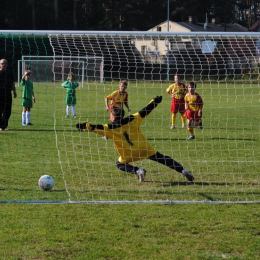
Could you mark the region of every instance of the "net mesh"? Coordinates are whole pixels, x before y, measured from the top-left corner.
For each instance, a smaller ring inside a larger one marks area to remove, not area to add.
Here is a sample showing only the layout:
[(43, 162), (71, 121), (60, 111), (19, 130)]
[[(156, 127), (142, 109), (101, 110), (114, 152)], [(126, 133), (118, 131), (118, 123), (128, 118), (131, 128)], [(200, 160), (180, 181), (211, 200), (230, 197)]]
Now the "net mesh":
[[(30, 128), (21, 126), (21, 103), (19, 99), (14, 100), (12, 116), (10, 120), (10, 131), (4, 132), (5, 138), (0, 141), (3, 151), (2, 156), (4, 168), (0, 170), (1, 181), (0, 200), (7, 201), (98, 203), (224, 203), (259, 202), (259, 112), (259, 34), (253, 34), (176, 34), (129, 32), (108, 33), (92, 32), (91, 33), (36, 35), (2, 35), (1, 49), (5, 50), (9, 64), (20, 77), (25, 66), (32, 68), (32, 77), (37, 101), (32, 109), (31, 115), (34, 126)], [(108, 123), (109, 114), (105, 108), (105, 97), (118, 89), (120, 80), (128, 80), (128, 88), (130, 113), (135, 113), (148, 104), (154, 96), (163, 95), (163, 101), (142, 123), (141, 130), (156, 150), (175, 159), (195, 175), (195, 183), (187, 183), (185, 177), (173, 170), (149, 160), (145, 160), (134, 163), (136, 167), (146, 168), (146, 182), (139, 183), (135, 175), (119, 171), (115, 165), (118, 155), (112, 141), (90, 132), (78, 132), (75, 126), (78, 122), (89, 122), (93, 124)], [(197, 83), (197, 91), (202, 97), (205, 103), (203, 111), (203, 129), (195, 128), (196, 140), (186, 140), (189, 136), (188, 130), (182, 128), (179, 113), (177, 116), (175, 129), (170, 129), (171, 124), (170, 99), (166, 92), (175, 74), (180, 75), (181, 81), (187, 85), (191, 80)], [(76, 70), (76, 80), (80, 83), (76, 91), (76, 118), (66, 118), (66, 90), (60, 86), (69, 70)], [(46, 173), (52, 175), (56, 186), (49, 192), (42, 191), (37, 186), (38, 178)], [(57, 65), (59, 70), (53, 68), (53, 64)]]

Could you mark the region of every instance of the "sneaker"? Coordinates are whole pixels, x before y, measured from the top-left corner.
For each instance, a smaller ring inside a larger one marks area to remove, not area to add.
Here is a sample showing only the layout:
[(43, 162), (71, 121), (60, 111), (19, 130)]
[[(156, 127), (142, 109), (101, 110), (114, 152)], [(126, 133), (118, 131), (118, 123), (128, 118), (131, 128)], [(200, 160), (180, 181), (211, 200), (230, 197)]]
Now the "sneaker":
[(182, 129), (186, 129), (188, 127), (186, 125), (182, 125)]
[(32, 123), (28, 123), (25, 125), (29, 126), (33, 126), (33, 124)]
[(192, 173), (184, 169), (183, 171), (182, 169), (182, 174), (191, 182), (195, 181), (194, 180), (194, 177)]
[(188, 137), (188, 140), (192, 140), (195, 139), (195, 136), (192, 136), (192, 135)]
[(69, 118), (69, 115), (66, 115), (66, 118)]
[(199, 125), (199, 127), (202, 131), (203, 127), (202, 120)]
[(103, 136), (102, 139), (104, 140), (108, 140), (109, 138), (105, 136)]
[(0, 128), (0, 131), (3, 131), (3, 128)]
[(175, 129), (175, 125), (173, 125), (169, 128), (171, 129)]
[(145, 181), (145, 177), (146, 171), (145, 169), (139, 168), (136, 172), (138, 177), (138, 181), (140, 182), (144, 182)]
[(76, 115), (73, 115), (73, 118), (76, 118)]
[(22, 126), (26, 126), (26, 123), (22, 123)]
[(10, 130), (6, 127), (6, 128), (2, 130), (7, 131)]

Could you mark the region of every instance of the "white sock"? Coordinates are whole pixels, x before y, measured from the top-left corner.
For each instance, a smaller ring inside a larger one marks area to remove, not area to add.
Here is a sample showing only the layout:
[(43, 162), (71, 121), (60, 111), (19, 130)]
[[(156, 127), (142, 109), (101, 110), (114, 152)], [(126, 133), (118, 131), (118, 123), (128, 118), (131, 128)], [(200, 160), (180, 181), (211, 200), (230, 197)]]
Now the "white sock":
[(26, 124), (30, 123), (30, 112), (28, 111), (26, 111)]
[(70, 113), (70, 106), (67, 105), (66, 110), (66, 115), (68, 115), (69, 117)]
[(26, 124), (26, 113), (24, 112), (22, 112), (22, 124)]
[(74, 117), (76, 114), (76, 107), (74, 106), (72, 106), (72, 113)]

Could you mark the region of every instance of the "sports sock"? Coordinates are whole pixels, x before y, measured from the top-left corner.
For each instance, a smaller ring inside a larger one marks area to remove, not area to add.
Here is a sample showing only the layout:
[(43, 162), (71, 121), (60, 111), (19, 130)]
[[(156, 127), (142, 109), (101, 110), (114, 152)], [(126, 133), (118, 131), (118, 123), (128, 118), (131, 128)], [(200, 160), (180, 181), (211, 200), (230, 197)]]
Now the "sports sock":
[(186, 125), (185, 124), (185, 113), (181, 113), (181, 116), (182, 126)]
[(26, 113), (24, 112), (22, 112), (22, 124), (26, 124)]
[(72, 106), (72, 113), (74, 117), (76, 114), (76, 107), (74, 106)]
[(192, 127), (188, 127), (188, 131), (190, 134), (190, 135), (194, 136), (194, 129)]
[(30, 112), (28, 111), (26, 111), (26, 124), (30, 123)]
[(66, 110), (66, 115), (70, 115), (70, 107), (71, 106), (67, 105)]
[(172, 125), (175, 125), (176, 117), (176, 113), (172, 113)]

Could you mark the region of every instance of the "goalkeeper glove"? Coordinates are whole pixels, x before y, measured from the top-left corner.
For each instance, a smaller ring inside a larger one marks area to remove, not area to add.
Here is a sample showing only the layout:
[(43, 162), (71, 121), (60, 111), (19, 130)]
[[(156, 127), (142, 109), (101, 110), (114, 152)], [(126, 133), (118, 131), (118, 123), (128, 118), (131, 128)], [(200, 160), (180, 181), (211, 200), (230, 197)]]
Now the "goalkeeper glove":
[(78, 123), (77, 125), (76, 123), (76, 128), (80, 131), (84, 131), (86, 128), (86, 123)]
[(76, 128), (80, 131), (92, 131), (93, 129), (92, 125), (86, 122), (87, 123), (80, 123), (76, 124)]
[(162, 102), (162, 96), (156, 96), (154, 99), (155, 104), (158, 104)]

